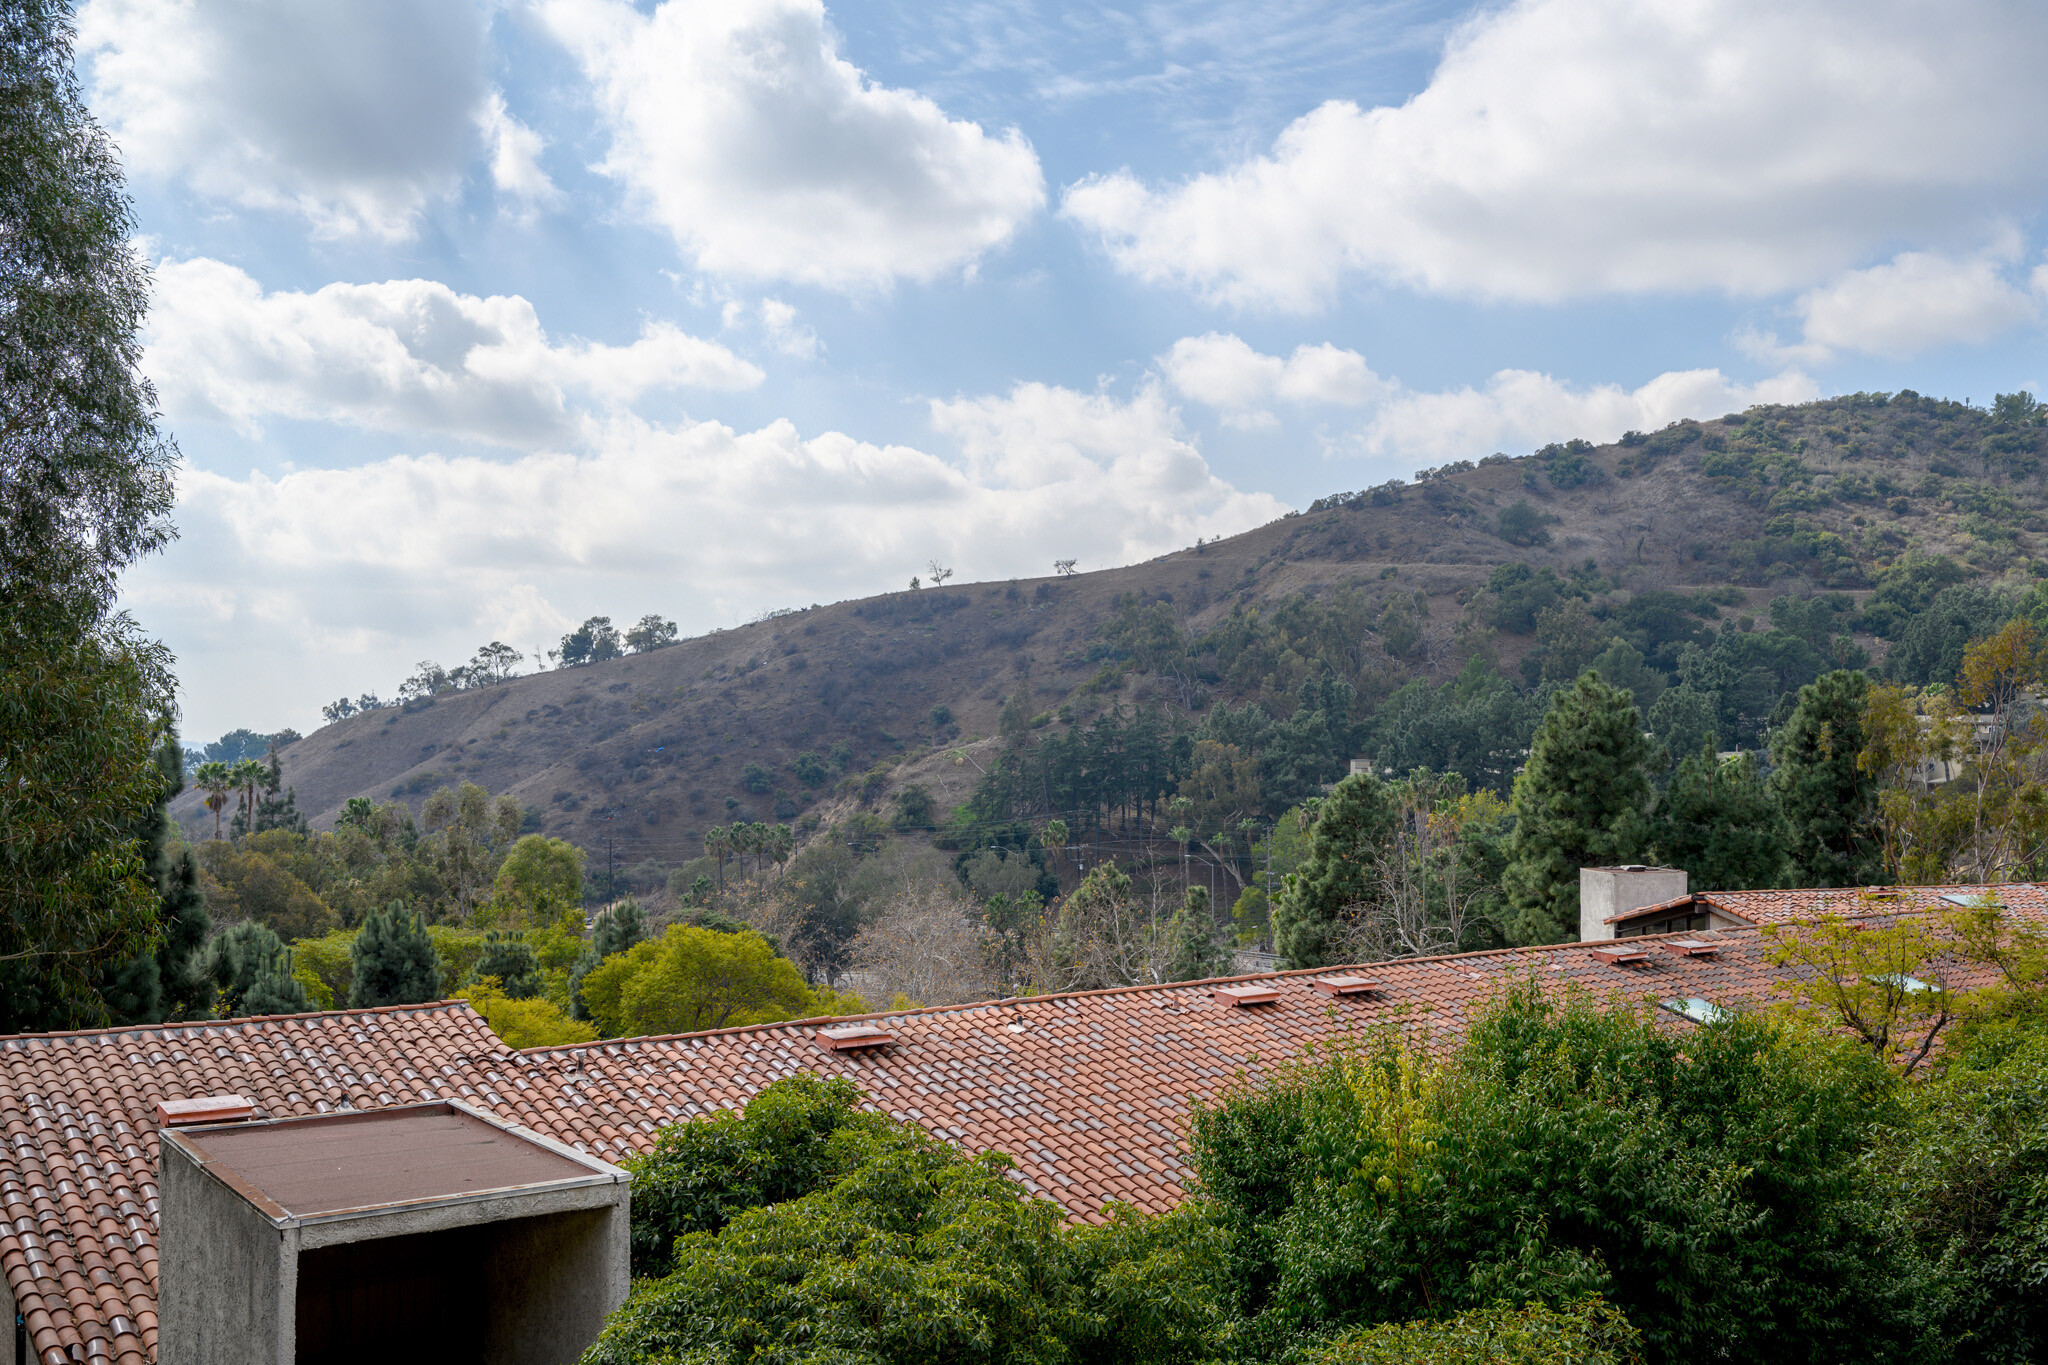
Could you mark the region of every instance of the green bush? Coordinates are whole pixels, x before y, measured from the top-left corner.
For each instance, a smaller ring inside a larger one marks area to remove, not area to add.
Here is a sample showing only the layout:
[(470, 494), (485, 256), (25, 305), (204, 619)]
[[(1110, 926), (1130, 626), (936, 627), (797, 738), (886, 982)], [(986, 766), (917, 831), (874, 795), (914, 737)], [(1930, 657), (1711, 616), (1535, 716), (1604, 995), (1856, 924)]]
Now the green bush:
[(1441, 1064), (1392, 1033), (1309, 1055), (1195, 1115), (1189, 1147), (1205, 1193), (1229, 1236), (1232, 1299), (1246, 1353), (1283, 1354), (1307, 1336), (1533, 1300), (1556, 1305), (1599, 1293), (1626, 1315), (1653, 1361), (1838, 1359), (1850, 1341), (1859, 1360), (1913, 1359), (1930, 1279), (1918, 1254), (1889, 1235), (1866, 1158), (1878, 1133), (1900, 1114), (1898, 1083), (1863, 1050), (1754, 1018), (1732, 1016), (1677, 1037), (1641, 1013), (1572, 995), (1557, 1003), (1528, 981), (1476, 1020), (1467, 1040)]
[(1594, 1295), (1555, 1310), (1537, 1301), (1518, 1307), (1502, 1305), (1463, 1313), (1444, 1320), (1382, 1325), (1341, 1339), (1313, 1357), (1313, 1365), (1629, 1365), (1640, 1360), (1640, 1336), (1617, 1310)]
[[(1216, 1233), (1192, 1211), (1158, 1219), (1118, 1212), (1102, 1227), (1071, 1226), (1057, 1204), (1031, 1197), (1006, 1175), (1009, 1159), (993, 1153), (969, 1158), (910, 1124), (852, 1112), (855, 1095), (809, 1080), (764, 1090), (742, 1118), (689, 1125), (664, 1159), (672, 1186), (653, 1197), (663, 1202), (662, 1226), (717, 1225), (687, 1232), (674, 1245), (674, 1268), (664, 1279), (642, 1280), (585, 1357), (585, 1365), (665, 1365), (669, 1362), (875, 1362), (937, 1362), (996, 1365), (1184, 1362), (1204, 1359), (1218, 1322)], [(778, 1183), (796, 1197), (764, 1204)]]

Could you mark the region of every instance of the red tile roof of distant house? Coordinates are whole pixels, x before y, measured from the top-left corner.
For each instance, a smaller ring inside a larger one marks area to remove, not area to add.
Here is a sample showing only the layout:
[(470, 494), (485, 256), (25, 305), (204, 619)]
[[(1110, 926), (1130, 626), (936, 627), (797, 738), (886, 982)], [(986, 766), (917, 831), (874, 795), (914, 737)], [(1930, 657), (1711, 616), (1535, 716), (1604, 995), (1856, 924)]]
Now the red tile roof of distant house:
[[(1387, 1021), (1454, 1038), (1503, 984), (1527, 975), (1633, 999), (1700, 999), (1723, 1005), (1764, 998), (1784, 973), (1766, 963), (1758, 930), (1670, 935), (1716, 946), (1712, 953), (1651, 952), (1643, 962), (1610, 965), (1583, 944), (1371, 963), (1374, 991), (1331, 996), (1316, 983), (1343, 970), (1331, 968), (878, 1014), (864, 1020), (888, 1034), (888, 1044), (840, 1051), (819, 1045), (820, 1020), (514, 1052), (462, 1003), (0, 1038), (0, 1260), (39, 1361), (153, 1362), (156, 1348), (157, 1104), (202, 1096), (242, 1096), (262, 1119), (457, 1098), (609, 1161), (647, 1149), (661, 1127), (739, 1105), (776, 1079), (804, 1071), (856, 1080), (883, 1110), (972, 1149), (1009, 1153), (1024, 1188), (1062, 1203), (1075, 1218), (1100, 1220), (1113, 1200), (1156, 1211), (1176, 1203), (1189, 1176), (1180, 1143), (1189, 1108), (1307, 1044)], [(1881, 916), (1940, 905), (1946, 888), (1909, 888), (1891, 902), (1853, 891), (1712, 893), (1714, 903), (1762, 924), (1833, 911)], [(2017, 915), (2048, 921), (2041, 887), (1991, 887)], [(1215, 995), (1222, 985), (1263, 986), (1277, 998), (1249, 1009)]]

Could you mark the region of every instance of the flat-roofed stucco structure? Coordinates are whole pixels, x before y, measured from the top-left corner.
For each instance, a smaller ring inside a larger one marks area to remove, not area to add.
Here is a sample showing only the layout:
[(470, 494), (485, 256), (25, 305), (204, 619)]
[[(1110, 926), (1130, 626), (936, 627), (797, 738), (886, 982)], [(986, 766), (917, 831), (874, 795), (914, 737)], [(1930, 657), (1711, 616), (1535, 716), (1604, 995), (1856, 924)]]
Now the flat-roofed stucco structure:
[(299, 1118), (169, 1129), (160, 1133), (160, 1365), (349, 1365), (381, 1358), (486, 1365), (572, 1365), (629, 1288), (628, 1178), (615, 1167), (452, 1101)]

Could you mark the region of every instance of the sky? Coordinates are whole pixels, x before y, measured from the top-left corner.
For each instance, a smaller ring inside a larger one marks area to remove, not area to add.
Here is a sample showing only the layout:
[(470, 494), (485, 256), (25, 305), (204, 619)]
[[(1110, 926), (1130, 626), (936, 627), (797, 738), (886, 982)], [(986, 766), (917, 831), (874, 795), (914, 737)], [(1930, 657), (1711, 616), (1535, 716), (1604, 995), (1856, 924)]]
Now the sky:
[(1987, 404), (1996, 392), (2041, 388), (2048, 285), (2048, 7), (1962, 0), (1534, 0), (1474, 6), (1409, 0), (1167, 0), (1090, 9), (1001, 0), (934, 5), (868, 0), (80, 0), (79, 65), (92, 109), (120, 146), (155, 287), (144, 362), (183, 457), (175, 546), (128, 572), (123, 604), (178, 655), (184, 736), (319, 726), (324, 702), (395, 689), (421, 660), (453, 666), (498, 639), (537, 659), (584, 617), (663, 615), (694, 636), (781, 609), (899, 589), (937, 564), (963, 582), (1115, 566), (1259, 525), (1314, 499), (1454, 460), (1843, 392), (1904, 389)]

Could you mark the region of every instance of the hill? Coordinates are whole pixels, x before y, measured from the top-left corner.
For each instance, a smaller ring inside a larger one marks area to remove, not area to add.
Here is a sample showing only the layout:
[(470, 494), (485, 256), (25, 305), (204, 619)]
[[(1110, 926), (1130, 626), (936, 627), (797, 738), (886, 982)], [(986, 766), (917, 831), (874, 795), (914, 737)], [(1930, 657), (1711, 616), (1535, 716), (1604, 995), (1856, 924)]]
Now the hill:
[[(1730, 634), (1781, 634), (1839, 658), (1880, 662), (1935, 591), (1954, 584), (2016, 597), (2048, 568), (2048, 490), (2041, 479), (2042, 411), (2023, 395), (2002, 397), (1990, 411), (1904, 392), (1762, 408), (1597, 446), (1581, 441), (1419, 473), (1416, 480), (1334, 495), (1268, 526), (1135, 565), (1072, 576), (929, 588), (811, 608), (614, 659), (439, 694), (335, 722), (283, 749), (284, 778), (316, 825), (330, 825), (350, 797), (417, 804), (438, 787), (467, 780), (520, 798), (532, 825), (620, 863), (677, 866), (701, 854), (704, 829), (738, 818), (826, 824), (852, 809), (845, 787), (868, 799), (914, 782), (930, 787), (940, 816), (966, 798), (992, 752), (1006, 702), (1014, 730), (1075, 734), (1097, 717), (1160, 708), (1167, 730), (1183, 732), (1250, 704), (1286, 718), (1316, 678), (1341, 681), (1355, 744), (1372, 744), (1372, 720), (1407, 682), (1446, 683), (1476, 659), (1527, 689), (1630, 638), (1653, 690), (1682, 680), (1682, 649)], [(1751, 742), (1799, 667), (1773, 665), (1722, 723)], [(189, 790), (173, 813), (195, 837), (212, 823)]]

